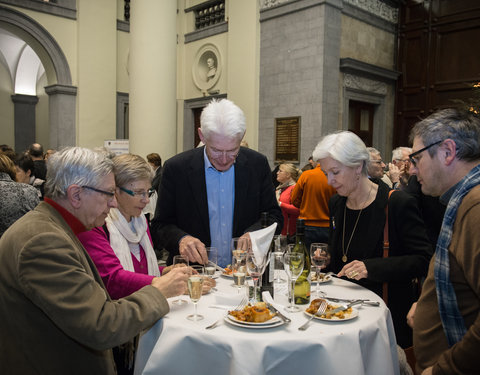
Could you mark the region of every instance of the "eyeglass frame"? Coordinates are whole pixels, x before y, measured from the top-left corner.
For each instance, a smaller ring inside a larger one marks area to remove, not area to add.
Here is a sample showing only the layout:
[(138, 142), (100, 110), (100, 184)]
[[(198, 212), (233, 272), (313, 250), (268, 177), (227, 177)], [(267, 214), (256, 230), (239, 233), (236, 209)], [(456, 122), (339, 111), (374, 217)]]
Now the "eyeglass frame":
[(238, 156), (240, 152), (240, 145), (239, 148), (235, 152), (222, 150), (213, 149), (211, 146), (208, 146), (209, 151), (212, 157), (214, 158), (218, 158), (223, 156), (224, 154), (227, 158), (232, 159), (236, 159)]
[(417, 167), (417, 161), (415, 160), (416, 156), (434, 146), (439, 144), (443, 142), (443, 140), (439, 140), (439, 141), (432, 143), (429, 145), (417, 151), (412, 153), (409, 155), (409, 159), (411, 163), (414, 167)]
[(107, 196), (108, 201), (114, 200), (113, 199), (116, 193), (103, 190), (89, 186), (85, 185), (81, 186), (81, 187), (92, 191), (100, 193)]
[(149, 198), (152, 196), (155, 191), (155, 189), (154, 188), (150, 188), (148, 191), (144, 191), (140, 193), (127, 189), (123, 187), (119, 187), (120, 190), (124, 192), (133, 197), (140, 196), (141, 196), (142, 199)]

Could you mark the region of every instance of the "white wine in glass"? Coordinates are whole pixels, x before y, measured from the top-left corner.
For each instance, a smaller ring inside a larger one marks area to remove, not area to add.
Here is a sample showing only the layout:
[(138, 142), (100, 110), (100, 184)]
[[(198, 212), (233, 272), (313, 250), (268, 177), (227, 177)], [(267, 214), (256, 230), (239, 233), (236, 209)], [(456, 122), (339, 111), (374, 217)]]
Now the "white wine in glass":
[(291, 312), (295, 312), (300, 311), (299, 307), (294, 305), (294, 294), (295, 282), (302, 273), (304, 266), (304, 254), (292, 252), (293, 253), (286, 253), (284, 256), (284, 268), (289, 278), (291, 283), (290, 298), (290, 306), (286, 307), (285, 310)]
[(194, 321), (199, 321), (205, 318), (197, 313), (197, 304), (201, 297), (202, 293), (204, 278), (203, 274), (204, 272), (204, 268), (200, 266), (193, 266), (192, 268), (198, 273), (190, 276), (187, 283), (188, 285), (188, 289), (190, 298), (194, 305), (194, 314), (187, 316), (187, 319)]

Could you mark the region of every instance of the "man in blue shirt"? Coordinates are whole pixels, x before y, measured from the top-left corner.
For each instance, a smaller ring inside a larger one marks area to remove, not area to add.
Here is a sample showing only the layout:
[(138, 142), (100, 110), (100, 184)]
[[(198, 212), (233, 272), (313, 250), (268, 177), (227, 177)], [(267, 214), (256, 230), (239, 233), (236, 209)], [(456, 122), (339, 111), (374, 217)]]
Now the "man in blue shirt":
[(265, 156), (253, 150), (239, 146), (246, 130), (244, 114), (241, 109), (229, 100), (223, 99), (219, 101), (213, 100), (203, 111), (201, 117), (201, 126), (198, 131), (204, 146), (184, 152), (171, 158), (165, 163), (155, 217), (152, 223), (152, 233), (157, 246), (164, 246), (169, 252), (169, 264), (174, 255), (180, 254), (186, 256), (190, 262), (207, 263), (206, 246), (212, 246), (218, 248), (218, 262), (222, 267), (232, 262), (230, 245), (232, 237), (248, 236), (248, 232), (261, 228), (260, 217), (262, 212), (268, 212), (269, 223), (278, 222), (277, 231), (283, 227), (283, 218), (274, 194), (269, 164)]

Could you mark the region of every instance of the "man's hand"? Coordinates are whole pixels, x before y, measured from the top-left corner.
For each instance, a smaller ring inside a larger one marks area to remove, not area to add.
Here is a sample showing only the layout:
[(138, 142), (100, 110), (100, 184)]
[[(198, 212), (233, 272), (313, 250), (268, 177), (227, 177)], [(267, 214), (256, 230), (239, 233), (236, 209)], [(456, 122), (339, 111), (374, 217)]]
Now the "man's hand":
[(387, 175), (393, 183), (395, 183), (399, 182), (400, 178), (401, 171), (400, 170), (397, 166), (392, 163), (389, 163), (389, 169), (387, 173)]
[(414, 324), (414, 317), (417, 305), (417, 302), (416, 302), (414, 303), (413, 303), (407, 315), (407, 323), (413, 330)]
[(151, 285), (158, 289), (166, 298), (168, 298), (184, 294), (187, 289), (187, 282), (188, 278), (192, 273), (191, 267), (173, 267), (166, 275), (159, 277), (155, 277), (152, 281)]
[(190, 235), (186, 235), (180, 240), (179, 245), (179, 254), (187, 258), (189, 262), (202, 264), (206, 264), (208, 261), (208, 257), (206, 252), (205, 245), (198, 239)]

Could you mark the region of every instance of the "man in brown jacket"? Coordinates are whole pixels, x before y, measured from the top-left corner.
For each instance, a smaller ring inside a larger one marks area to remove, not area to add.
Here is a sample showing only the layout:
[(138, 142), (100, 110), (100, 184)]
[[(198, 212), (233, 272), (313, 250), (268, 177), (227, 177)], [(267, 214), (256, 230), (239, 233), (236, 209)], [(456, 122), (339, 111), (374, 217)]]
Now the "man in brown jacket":
[(124, 299), (113, 301), (108, 294), (94, 264), (77, 238), (77, 233), (102, 225), (111, 207), (116, 207), (114, 179), (111, 160), (90, 150), (76, 147), (65, 149), (53, 155), (49, 162), (45, 201), (12, 225), (0, 239), (0, 374), (116, 374), (111, 348), (127, 342), (143, 330), (148, 328), (169, 311), (167, 298), (185, 292), (189, 269), (185, 267), (174, 270)]

